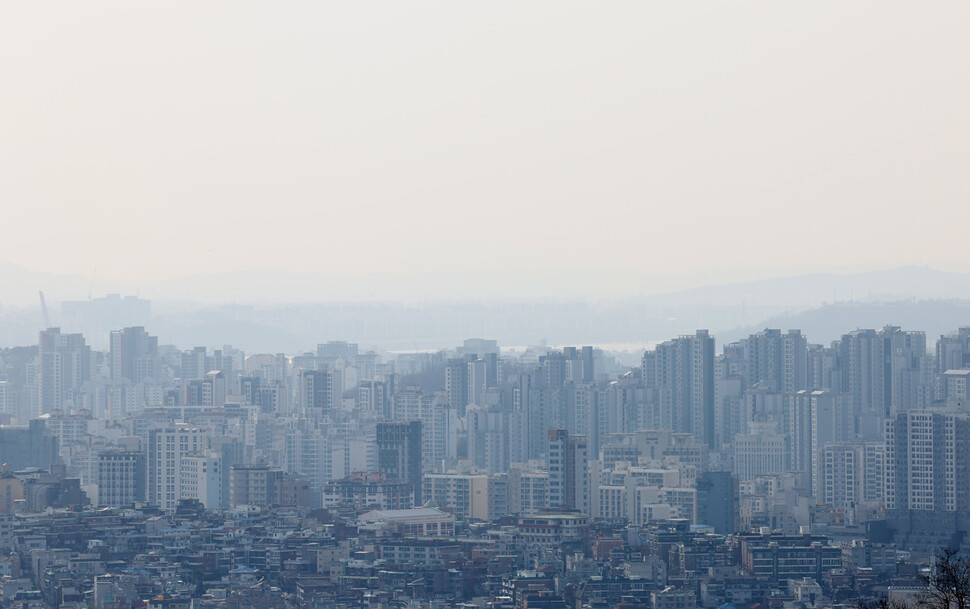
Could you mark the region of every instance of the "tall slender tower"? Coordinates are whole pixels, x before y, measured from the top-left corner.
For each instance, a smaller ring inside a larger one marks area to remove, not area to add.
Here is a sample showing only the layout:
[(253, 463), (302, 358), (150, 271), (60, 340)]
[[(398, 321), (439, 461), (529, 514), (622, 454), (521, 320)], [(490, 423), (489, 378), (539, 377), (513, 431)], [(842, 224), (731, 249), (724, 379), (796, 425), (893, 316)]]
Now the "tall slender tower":
[(549, 477), (549, 506), (554, 509), (564, 508), (578, 510), (586, 514), (590, 512), (589, 487), (588, 449), (586, 438), (582, 436), (570, 436), (567, 429), (549, 429), (548, 433), (549, 443), (548, 461)]

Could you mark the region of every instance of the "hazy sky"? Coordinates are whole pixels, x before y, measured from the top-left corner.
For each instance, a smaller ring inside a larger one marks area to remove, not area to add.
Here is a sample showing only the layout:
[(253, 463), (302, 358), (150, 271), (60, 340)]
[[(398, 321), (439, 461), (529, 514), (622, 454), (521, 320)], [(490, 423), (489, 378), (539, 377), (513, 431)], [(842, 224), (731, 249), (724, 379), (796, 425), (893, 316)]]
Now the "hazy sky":
[(246, 268), (345, 273), (555, 270), (773, 274), (839, 267), (875, 268), (911, 263), (965, 270), (970, 199), (970, 3), (814, 2), (623, 3), (421, 2), (6, 3), (0, 9), (0, 190), (3, 228), (0, 258), (32, 269), (128, 281)]

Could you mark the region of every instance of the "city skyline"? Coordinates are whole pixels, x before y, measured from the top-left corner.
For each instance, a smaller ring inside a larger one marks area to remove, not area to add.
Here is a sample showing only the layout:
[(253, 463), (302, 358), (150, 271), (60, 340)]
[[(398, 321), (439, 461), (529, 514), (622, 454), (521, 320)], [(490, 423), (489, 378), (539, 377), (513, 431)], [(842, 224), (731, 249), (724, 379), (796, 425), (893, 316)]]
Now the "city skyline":
[[(330, 340), (301, 353), (248, 353), (239, 348), (167, 345), (141, 326), (112, 329), (108, 350), (93, 349), (83, 335), (50, 328), (38, 332), (36, 344), (0, 350), (0, 551), (10, 552), (0, 581), (44, 602), (37, 609), (58, 605), (56, 598), (96, 598), (99, 584), (121, 595), (129, 563), (144, 571), (139, 594), (150, 588), (155, 599), (202, 603), (263, 573), (266, 582), (301, 581), (296, 594), (275, 585), (253, 586), (288, 607), (306, 606), (311, 581), (318, 599), (347, 599), (361, 569), (460, 572), (468, 587), (434, 588), (453, 599), (504, 599), (473, 567), (477, 555), (510, 582), (524, 573), (555, 573), (578, 588), (542, 588), (537, 597), (562, 609), (574, 593), (593, 609), (600, 579), (608, 576), (610, 593), (641, 609), (714, 609), (732, 598), (804, 597), (797, 609), (829, 609), (837, 598), (858, 603), (878, 599), (882, 589), (933, 590), (913, 573), (951, 551), (957, 562), (968, 530), (970, 326), (962, 326), (931, 340), (922, 329), (889, 325), (878, 329), (848, 329), (826, 346), (795, 329), (767, 329), (721, 344), (707, 329), (675, 336), (645, 351), (633, 367), (593, 345), (507, 350), (495, 339), (470, 338), (436, 352), (375, 352), (350, 341)], [(168, 547), (148, 551), (97, 526), (97, 517), (137, 524), (128, 539), (182, 537), (178, 549), (211, 547), (207, 540), (224, 528), (252, 550), (222, 558), (229, 574)], [(313, 551), (317, 562), (295, 570), (272, 562), (280, 550), (248, 540), (250, 535)], [(87, 553), (66, 547), (62, 526), (66, 517), (86, 523)], [(400, 591), (377, 578), (362, 589), (394, 595)], [(301, 535), (264, 535), (269, 528), (304, 527)], [(56, 538), (57, 548), (36, 547), (29, 534)], [(180, 573), (183, 579), (166, 583), (165, 573)], [(680, 575), (703, 575), (698, 584)]]
[(131, 2), (94, 0), (65, 4), (7, 3), (0, 16), (0, 609), (970, 609), (970, 262), (960, 227), (970, 223), (970, 4), (824, 3), (462, 2)]

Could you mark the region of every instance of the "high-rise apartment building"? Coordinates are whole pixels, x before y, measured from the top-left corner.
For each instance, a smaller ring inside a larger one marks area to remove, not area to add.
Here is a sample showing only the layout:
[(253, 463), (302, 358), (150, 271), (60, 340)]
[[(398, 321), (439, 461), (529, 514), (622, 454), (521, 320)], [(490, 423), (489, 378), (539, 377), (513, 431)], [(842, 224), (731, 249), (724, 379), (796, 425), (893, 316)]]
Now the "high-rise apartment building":
[(441, 473), (424, 475), (424, 496), (428, 501), (432, 501), (442, 507), (452, 509), (456, 518), (465, 520), (470, 519), (487, 520), (491, 517), (488, 510), (489, 504), (489, 477), (484, 474)]
[(970, 383), (970, 368), (965, 368), (961, 369), (949, 369), (938, 376), (938, 385), (937, 396), (941, 401), (958, 402), (965, 402), (970, 394), (968, 390)]
[(885, 494), (887, 510), (910, 510), (927, 514), (944, 512), (966, 514), (970, 513), (970, 414), (930, 409), (900, 412), (886, 421), (885, 436)]
[(460, 416), (464, 416), (464, 413), (469, 401), (468, 388), (468, 359), (456, 359), (447, 360), (445, 367), (445, 389), (449, 407), (454, 408), (458, 411)]
[(724, 346), (723, 353), (715, 358), (714, 407), (715, 421), (714, 425), (715, 443), (712, 448), (719, 449), (725, 444), (729, 444), (736, 434), (746, 432), (746, 422), (750, 417), (743, 411), (744, 393), (744, 378), (742, 374), (744, 358), (741, 343), (733, 343)]
[(788, 421), (790, 464), (791, 469), (803, 473), (809, 489), (820, 499), (822, 472), (822, 451), (827, 443), (851, 440), (855, 437), (851, 430), (851, 419), (846, 396), (836, 395), (829, 391), (820, 390), (814, 391), (802, 390), (789, 397)]
[(885, 442), (865, 442), (864, 485), (863, 495), (866, 502), (870, 504), (884, 506), (885, 496), (886, 450)]
[(551, 351), (538, 359), (543, 372), (545, 385), (551, 388), (558, 388), (568, 381), (579, 384), (584, 383), (591, 383), (595, 380), (594, 359), (594, 352), (592, 346), (585, 346), (579, 349), (575, 347), (566, 347), (559, 351)]
[(28, 427), (0, 427), (0, 464), (6, 463), (16, 470), (34, 467), (45, 470), (49, 469), (52, 465), (60, 462), (58, 438), (46, 433), (46, 421), (42, 419), (29, 420)]
[[(850, 396), (854, 415), (864, 428), (867, 419), (876, 420), (891, 416), (895, 411), (908, 410), (922, 405), (920, 396), (923, 379), (922, 369), (926, 361), (926, 341), (924, 332), (906, 332), (895, 326), (887, 326), (881, 330), (857, 330), (844, 335), (838, 344), (838, 362), (840, 373), (840, 390)], [(857, 425), (857, 433), (862, 429)]]
[(212, 370), (207, 373), (201, 382), (201, 398), (200, 405), (207, 406), (222, 406), (225, 404), (227, 395), (227, 385), (226, 374), (221, 370)]
[(734, 473), (742, 481), (750, 480), (758, 476), (783, 472), (788, 469), (788, 459), (786, 438), (784, 434), (778, 433), (775, 423), (752, 423), (750, 433), (736, 435), (734, 443)]
[(147, 481), (146, 454), (142, 452), (136, 451), (109, 450), (101, 452), (98, 456), (98, 503), (103, 506), (116, 507), (130, 506), (137, 502), (142, 502), (146, 501)]
[(490, 339), (474, 338), (463, 340), (463, 345), (457, 348), (456, 352), (459, 357), (464, 357), (468, 355), (483, 356), (481, 355), (492, 354), (498, 355), (499, 351), (498, 341)]
[(330, 366), (320, 370), (304, 370), (300, 372), (299, 383), (299, 395), (298, 402), (305, 416), (314, 415), (327, 415), (340, 405), (342, 398), (342, 374)]
[(848, 522), (857, 522), (856, 513), (860, 508), (868, 510), (881, 506), (884, 499), (885, 471), (885, 443), (871, 442), (836, 442), (825, 445), (821, 450), (820, 459), (820, 474), (819, 488), (816, 494), (818, 501), (843, 511)]
[(799, 330), (790, 330), (784, 334), (778, 329), (768, 329), (750, 336), (742, 342), (744, 353), (744, 374), (746, 385), (751, 386), (759, 382), (764, 384), (768, 391), (789, 394), (807, 388), (808, 376), (807, 358), (808, 346), (805, 338)]
[(379, 471), (385, 475), (388, 480), (404, 480), (414, 485), (414, 506), (423, 504), (422, 483), (422, 426), (420, 421), (407, 421), (405, 422), (381, 422), (377, 424), (376, 439)]
[(279, 484), (283, 476), (283, 471), (264, 465), (236, 465), (231, 468), (230, 475), (230, 507), (234, 508), (242, 505), (259, 506), (270, 506), (276, 504), (276, 496)]
[(548, 455), (549, 487), (549, 506), (554, 509), (574, 509), (586, 514), (590, 514), (590, 490), (588, 448), (586, 438), (581, 436), (570, 436), (567, 429), (550, 429), (548, 433), (549, 443)]
[(393, 394), (391, 418), (395, 421), (421, 421), (423, 469), (440, 468), (442, 460), (457, 457), (457, 448), (459, 429), (457, 410), (449, 406), (444, 392), (429, 394), (424, 393), (417, 387), (413, 386)]
[(50, 328), (41, 332), (39, 338), (39, 366), (37, 373), (39, 405), (41, 414), (57, 409), (63, 409), (67, 406), (80, 407), (80, 391), (83, 384), (90, 380), (91, 362), (91, 352), (81, 334), (62, 334), (59, 328)]
[(181, 370), (181, 377), (186, 380), (191, 379), (201, 379), (208, 371), (206, 357), (206, 347), (200, 346), (182, 353), (180, 358)]
[(970, 327), (962, 327), (957, 332), (946, 335), (941, 335), (936, 345), (936, 372), (941, 374), (949, 370), (957, 370), (970, 367)]
[(724, 535), (733, 534), (738, 530), (740, 501), (738, 480), (729, 471), (703, 472), (696, 481), (697, 509), (697, 523), (712, 526), (716, 533)]
[(120, 380), (125, 379), (134, 383), (138, 383), (147, 378), (153, 378), (156, 374), (156, 363), (158, 356), (158, 337), (151, 336), (146, 332), (144, 327), (136, 326), (110, 332), (110, 376), (112, 380)]
[(509, 469), (508, 484), (509, 502), (508, 511), (512, 514), (538, 514), (549, 507), (549, 471), (534, 469), (520, 465), (514, 465)]
[(207, 436), (204, 430), (180, 424), (169, 428), (152, 429), (149, 433), (148, 453), (147, 457), (148, 469), (148, 502), (165, 510), (174, 510), (181, 496), (180, 486), (182, 457), (204, 451)]
[(697, 442), (706, 444), (710, 447), (714, 446), (715, 413), (714, 404), (714, 357), (715, 341), (706, 330), (698, 330), (694, 336), (685, 336), (659, 344), (649, 357), (650, 365), (645, 362), (649, 356), (645, 355), (644, 374), (645, 387), (657, 390), (659, 428), (692, 433)]
[(848, 513), (864, 501), (866, 468), (865, 464), (866, 452), (864, 443), (849, 443), (843, 442), (826, 444), (821, 450), (820, 459), (821, 474), (819, 478), (816, 494), (818, 501), (825, 504)]
[(468, 409), (465, 420), (468, 458), (472, 465), (486, 469), (491, 474), (509, 471), (510, 439), (509, 428), (510, 414), (501, 408), (495, 407), (476, 406)]
[(365, 416), (389, 419), (391, 414), (390, 409), (391, 400), (390, 397), (390, 388), (387, 382), (379, 380), (367, 379), (361, 379), (358, 385), (357, 396), (357, 407), (361, 412)]
[(207, 452), (201, 452), (183, 456), (180, 462), (180, 478), (179, 485), (180, 499), (196, 499), (208, 509), (222, 509), (223, 482), (222, 469), (222, 462), (218, 454)]
[(808, 359), (807, 388), (823, 390), (838, 390), (841, 386), (840, 372), (838, 366), (838, 343), (834, 343), (835, 347), (825, 347), (821, 345), (808, 345)]

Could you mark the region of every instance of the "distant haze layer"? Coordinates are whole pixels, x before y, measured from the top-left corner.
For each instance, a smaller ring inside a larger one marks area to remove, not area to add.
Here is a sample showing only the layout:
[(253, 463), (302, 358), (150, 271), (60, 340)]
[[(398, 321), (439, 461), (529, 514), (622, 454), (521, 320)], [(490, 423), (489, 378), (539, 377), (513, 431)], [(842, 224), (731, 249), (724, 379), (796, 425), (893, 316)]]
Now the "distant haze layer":
[[(98, 285), (90, 298), (82, 291), (91, 284), (62, 277), (0, 268), (0, 287), (8, 295), (15, 282), (29, 307), (10, 306), (8, 296), (0, 296), (0, 346), (35, 344), (39, 330), (52, 325), (71, 332), (82, 332), (94, 347), (104, 349), (110, 330), (142, 324), (165, 344), (222, 346), (228, 343), (250, 352), (302, 352), (328, 340), (349, 340), (371, 348), (401, 351), (436, 349), (457, 345), (465, 338), (479, 336), (498, 340), (504, 346), (547, 344), (590, 344), (629, 352), (703, 327), (711, 330), (721, 345), (767, 327), (803, 330), (809, 340), (825, 344), (845, 332), (862, 327), (878, 328), (888, 324), (925, 330), (930, 338), (970, 324), (970, 274), (949, 273), (921, 267), (860, 274), (798, 276), (755, 282), (709, 286), (674, 292), (618, 298), (549, 298), (534, 291), (524, 291), (516, 298), (494, 298), (467, 282), (448, 292), (409, 292), (415, 299), (402, 301), (406, 281), (388, 276), (372, 283), (381, 293), (399, 296), (354, 301), (355, 288), (318, 275), (295, 275), (278, 278), (258, 274), (210, 274), (181, 286), (192, 297), (147, 299), (129, 294), (104, 297)], [(48, 320), (40, 312), (38, 288), (47, 294)], [(436, 277), (440, 285), (459, 286), (457, 278)], [(168, 294), (182, 295), (175, 282), (167, 286)], [(628, 278), (632, 289), (646, 286)], [(338, 293), (343, 299), (327, 298)]]
[(5, 229), (0, 258), (31, 270), (78, 275), (82, 285), (104, 281), (111, 289), (202, 274), (247, 270), (375, 276), (483, 274), (508, 279), (488, 283), (494, 296), (513, 297), (537, 275), (599, 277), (586, 294), (620, 295), (628, 272), (667, 280), (666, 289), (840, 269), (869, 270), (916, 264), (967, 271), (964, 240), (952, 229), (970, 222), (970, 112), (969, 3), (637, 3), (448, 3), (442, 2), (134, 3), (97, 1), (54, 6), (28, 2), (5, 5), (0, 23), (0, 195)]

